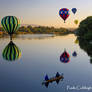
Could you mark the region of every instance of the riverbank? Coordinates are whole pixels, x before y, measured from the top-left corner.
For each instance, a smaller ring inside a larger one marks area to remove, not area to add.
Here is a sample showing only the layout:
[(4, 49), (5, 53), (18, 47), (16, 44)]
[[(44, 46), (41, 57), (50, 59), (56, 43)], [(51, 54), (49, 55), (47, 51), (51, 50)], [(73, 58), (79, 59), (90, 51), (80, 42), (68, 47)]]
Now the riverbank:
[[(60, 28), (48, 27), (42, 26), (36, 27), (32, 27), (30, 24), (29, 26), (25, 27), (27, 26), (22, 26), (18, 29), (14, 35), (23, 34), (48, 34), (61, 35), (73, 34), (75, 32), (68, 29), (64, 28)], [(2, 27), (0, 27), (0, 37), (8, 35), (8, 33), (4, 31)]]

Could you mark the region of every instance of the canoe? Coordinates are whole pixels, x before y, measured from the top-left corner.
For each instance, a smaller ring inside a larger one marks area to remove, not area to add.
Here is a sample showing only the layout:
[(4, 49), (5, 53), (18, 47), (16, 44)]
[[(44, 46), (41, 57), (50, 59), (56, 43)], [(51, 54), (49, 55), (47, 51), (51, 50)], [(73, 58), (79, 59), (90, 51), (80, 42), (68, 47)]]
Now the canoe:
[(64, 78), (61, 74), (59, 77), (55, 77), (51, 78), (50, 79), (43, 82), (41, 83), (44, 84), (49, 83), (59, 80), (64, 79)]

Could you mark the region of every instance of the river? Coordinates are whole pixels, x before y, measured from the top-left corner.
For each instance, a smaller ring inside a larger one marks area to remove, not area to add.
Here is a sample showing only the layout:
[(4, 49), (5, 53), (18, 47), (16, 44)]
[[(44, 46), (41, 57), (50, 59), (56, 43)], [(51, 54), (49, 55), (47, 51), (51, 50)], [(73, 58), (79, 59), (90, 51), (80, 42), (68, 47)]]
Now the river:
[[(77, 37), (75, 35), (71, 34), (70, 35), (62, 36), (42, 35), (21, 35), (16, 38), (13, 39), (13, 46), (14, 46), (19, 50), (19, 53), (17, 49), (15, 57), (11, 56), (13, 58), (8, 57), (8, 56), (10, 52), (5, 57), (6, 53), (5, 55), (6, 52), (4, 52), (5, 48), (7, 49), (7, 45), (10, 46), (9, 43), (9, 38), (0, 38), (0, 92), (68, 92), (86, 92), (89, 90), (81, 87), (87, 86), (86, 87), (88, 88), (89, 86), (91, 89), (92, 81), (92, 65), (90, 62), (90, 56), (82, 49), (80, 47), (78, 43), (75, 43)], [(45, 87), (42, 83), (46, 74), (48, 74), (49, 77), (51, 77), (55, 76), (58, 71), (61, 75), (63, 73), (64, 78), (62, 82), (61, 80), (58, 85), (56, 82), (54, 82), (49, 84), (48, 88)], [(69, 53), (70, 57), (70, 62), (66, 63), (61, 62), (60, 59), (61, 54), (64, 52), (64, 48)], [(77, 54), (77, 56), (76, 57), (72, 56), (72, 54), (75, 50)], [(71, 88), (71, 87), (75, 87), (76, 88)], [(13, 60), (14, 58), (14, 62)]]

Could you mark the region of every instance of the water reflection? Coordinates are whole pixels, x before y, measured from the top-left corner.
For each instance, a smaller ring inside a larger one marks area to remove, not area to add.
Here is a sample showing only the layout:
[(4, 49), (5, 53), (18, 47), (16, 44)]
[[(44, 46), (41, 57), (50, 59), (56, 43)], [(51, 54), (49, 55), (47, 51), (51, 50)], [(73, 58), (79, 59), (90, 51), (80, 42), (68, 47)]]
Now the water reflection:
[(70, 55), (69, 54), (65, 49), (63, 53), (62, 53), (60, 57), (60, 61), (64, 63), (68, 63), (70, 60)]
[(92, 43), (91, 45), (92, 40), (89, 41), (85, 39), (78, 37), (79, 43), (80, 48), (84, 50), (88, 55), (89, 57), (90, 55), (90, 62), (92, 65)]
[(74, 43), (77, 44), (79, 44), (79, 42), (78, 38), (77, 38)]
[(77, 52), (75, 50), (72, 54), (73, 57), (77, 57)]
[[(30, 40), (34, 40), (33, 39), (39, 40), (38, 39), (40, 40), (45, 39), (50, 39), (56, 37), (56, 35), (52, 34), (25, 34), (27, 35), (23, 34), (21, 35), (13, 35), (12, 38), (15, 39)], [(10, 36), (6, 35), (2, 37), (1, 36), (0, 40), (3, 39), (10, 38), (8, 37)]]
[(12, 42), (14, 41), (10, 41), (9, 43), (4, 49), (2, 53), (3, 58), (6, 60), (10, 61), (14, 61), (20, 58), (21, 56), (21, 50)]
[[(43, 92), (67, 92), (67, 85), (73, 86), (74, 85), (84, 85), (86, 84), (88, 86), (92, 85), (92, 66), (89, 64), (88, 59), (88, 55), (84, 54), (86, 53), (80, 49), (78, 44), (76, 45), (74, 44), (74, 40), (77, 38), (73, 35), (70, 35), (66, 36), (58, 36), (48, 40), (49, 39), (35, 40), (37, 39), (31, 40), (25, 39), (27, 40), (19, 39), (14, 39), (14, 42), (16, 42), (16, 45), (19, 45), (19, 48), (23, 49), (23, 55), (22, 59), (17, 60), (20, 62), (22, 62), (22, 64), (17, 63), (17, 61), (13, 62), (8, 62), (1, 58), (2, 54), (1, 56), (2, 53), (0, 53), (0, 87), (1, 92), (7, 92), (7, 90), (10, 92), (38, 92), (36, 91)], [(45, 77), (46, 76), (41, 74), (48, 73), (50, 78), (56, 75), (52, 74), (58, 71), (59, 72), (64, 72), (64, 79), (62, 82), (60, 79), (58, 86), (56, 82), (57, 81), (47, 84), (49, 89), (46, 89), (45, 85), (42, 86), (41, 83), (42, 83), (44, 79), (43, 76)], [(65, 64), (60, 62), (60, 56), (63, 52), (65, 47), (66, 49), (66, 50), (69, 54), (71, 59), (70, 63), (65, 63)], [(2, 48), (5, 47), (6, 42), (10, 39), (1, 39), (0, 42), (1, 44), (0, 51), (2, 51)], [(78, 55), (78, 57), (76, 58), (72, 57), (72, 53), (75, 51), (73, 50), (77, 51)], [(75, 92), (76, 92), (76, 90), (70, 90), (68, 91)], [(26, 36), (25, 34), (25, 38), (27, 38)], [(82, 91), (85, 92), (87, 91)], [(84, 62), (81, 62), (82, 61)], [(15, 64), (12, 64), (13, 63)]]
[(28, 40), (37, 39), (41, 40), (39, 39), (49, 39), (55, 37), (55, 35), (53, 34), (29, 34), (25, 35), (17, 35), (17, 38), (20, 39), (22, 38), (24, 40)]
[(61, 79), (62, 82), (64, 78), (63, 74), (61, 75), (57, 72), (55, 77), (50, 78), (49, 79), (47, 74), (45, 77), (45, 79), (42, 83), (43, 86), (44, 84), (47, 89), (49, 85), (49, 83), (53, 83), (55, 80), (58, 85)]

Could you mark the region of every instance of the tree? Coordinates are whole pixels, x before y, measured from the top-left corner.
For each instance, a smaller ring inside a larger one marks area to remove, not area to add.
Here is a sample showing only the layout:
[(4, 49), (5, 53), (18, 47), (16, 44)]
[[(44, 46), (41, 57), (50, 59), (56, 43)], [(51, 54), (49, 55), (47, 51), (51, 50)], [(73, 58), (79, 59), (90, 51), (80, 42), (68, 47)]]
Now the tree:
[[(88, 17), (82, 21), (80, 23), (77, 33), (78, 36), (85, 38), (86, 37), (90, 37), (89, 33), (89, 31), (92, 35), (92, 16), (90, 16)], [(89, 36), (87, 36), (88, 34)]]

